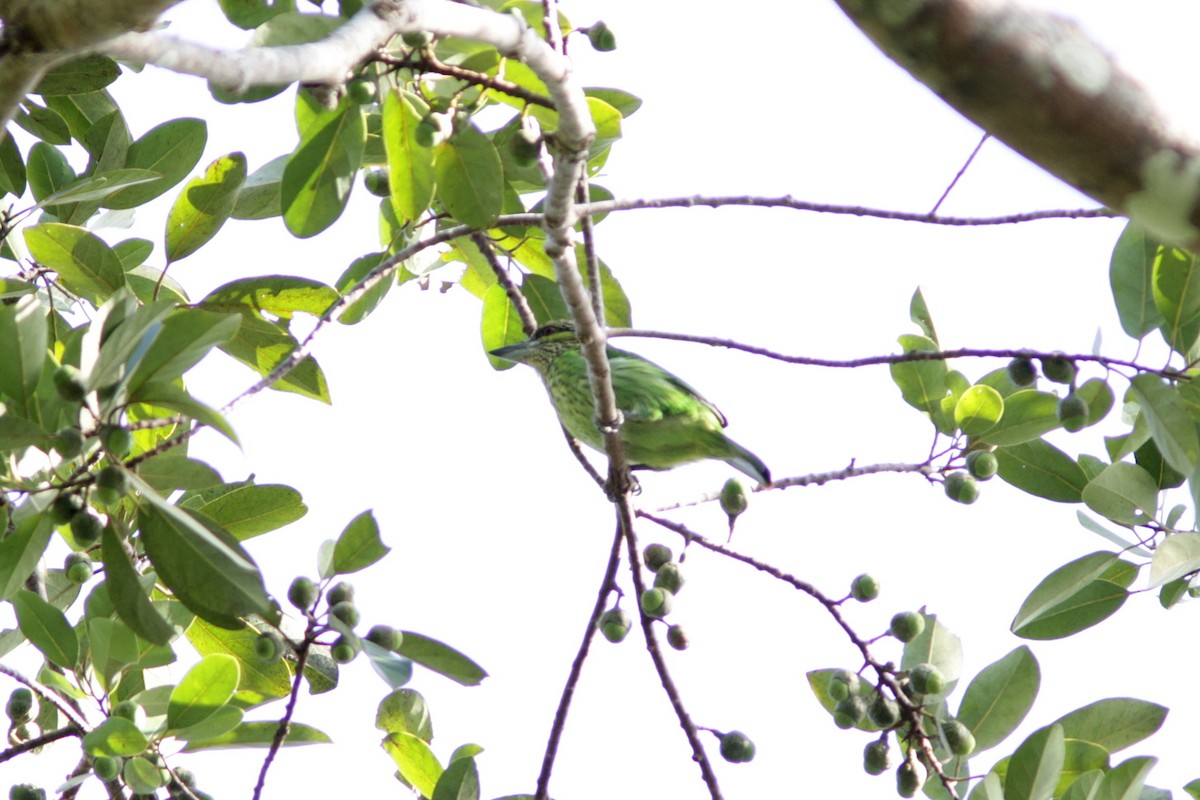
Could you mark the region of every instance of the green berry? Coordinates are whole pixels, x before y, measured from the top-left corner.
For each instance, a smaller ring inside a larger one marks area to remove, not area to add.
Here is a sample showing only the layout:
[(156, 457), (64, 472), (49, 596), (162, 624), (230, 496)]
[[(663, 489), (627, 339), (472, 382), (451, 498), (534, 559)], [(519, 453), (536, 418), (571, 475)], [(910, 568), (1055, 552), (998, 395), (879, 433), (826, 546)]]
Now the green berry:
[(676, 595), (684, 584), (685, 580), (681, 567), (677, 562), (669, 562), (664, 564), (657, 570), (654, 583), (655, 587), (662, 588)]
[(360, 618), (360, 614), (355, 604), (351, 601), (342, 601), (331, 606), (330, 611), (331, 616), (339, 620), (347, 626), (353, 628), (359, 624)]
[(402, 634), (391, 626), (378, 624), (371, 627), (364, 638), (369, 641), (378, 646), (391, 651), (396, 650), (402, 642)]
[(85, 443), (85, 439), (79, 427), (67, 426), (58, 431), (54, 439), (53, 447), (62, 459), (67, 460), (73, 459), (82, 453)]
[(720, 736), (720, 754), (727, 761), (734, 763), (743, 763), (751, 761), (755, 756), (756, 748), (753, 742), (743, 733), (739, 731), (731, 731)]
[(1051, 381), (1062, 384), (1071, 384), (1076, 378), (1076, 367), (1073, 361), (1060, 352), (1041, 359), (1042, 373)]
[(868, 744), (864, 749), (864, 770), (871, 775), (879, 775), (890, 769), (891, 755), (890, 749), (885, 741), (876, 740)]
[(108, 465), (100, 470), (95, 476), (95, 485), (97, 489), (106, 491), (110, 496), (115, 496), (118, 500), (128, 492), (129, 488), (128, 474), (124, 468), (116, 465)]
[(346, 89), (347, 95), (353, 104), (364, 105), (374, 102), (377, 94), (377, 88), (375, 82), (366, 78), (355, 78), (348, 82)]
[(331, 657), (338, 663), (347, 664), (354, 659), (358, 653), (358, 647), (350, 640), (346, 636), (342, 636), (335, 641), (331, 648)]
[(440, 134), (440, 126), (430, 117), (425, 117), (418, 123), (413, 134), (418, 145), (428, 148), (434, 146), (438, 141)]
[(588, 39), (595, 50), (602, 52), (608, 52), (616, 49), (616, 40), (615, 35), (603, 21), (599, 21), (586, 29)]
[(1087, 426), (1089, 409), (1086, 401), (1076, 393), (1072, 392), (1060, 400), (1057, 409), (1057, 415), (1064, 429), (1070, 432), (1076, 432)]
[(906, 760), (898, 769), (896, 774), (897, 780), (897, 793), (903, 798), (911, 798), (919, 791), (924, 782), (924, 769), (911, 760)]
[(941, 729), (951, 752), (959, 756), (968, 756), (975, 750), (976, 741), (971, 731), (962, 723), (956, 720), (947, 720), (942, 723)]
[(80, 494), (73, 492), (60, 492), (51, 503), (49, 510), (51, 518), (56, 524), (65, 524), (71, 521), (74, 516), (84, 509), (85, 505), (84, 499)]
[(10, 800), (46, 800), (46, 794), (44, 790), (31, 784), (13, 784), (10, 789), (9, 796)]
[(103, 532), (104, 524), (100, 518), (92, 514), (90, 510), (85, 509), (78, 512), (70, 521), (70, 530), (75, 542), (82, 547), (88, 547), (99, 541)]
[(736, 478), (730, 478), (725, 482), (720, 493), (719, 502), (722, 509), (728, 517), (731, 523), (748, 508), (748, 497), (744, 486), (741, 481)]
[(287, 594), (288, 599), (291, 604), (302, 611), (310, 610), (316, 602), (319, 595), (319, 590), (316, 584), (310, 579), (303, 576), (296, 577), (289, 587)]
[(622, 609), (615, 607), (604, 612), (598, 622), (598, 626), (602, 634), (609, 642), (618, 643), (624, 640), (632, 627), (632, 622), (628, 614)]
[(643, 613), (648, 617), (656, 619), (664, 617), (671, 612), (673, 597), (671, 592), (660, 587), (654, 587), (643, 592), (640, 599), (640, 605)]
[(514, 163), (522, 167), (530, 167), (538, 161), (541, 151), (541, 141), (539, 132), (522, 127), (508, 141), (509, 152)]
[(830, 676), (827, 691), (830, 698), (836, 702), (840, 702), (850, 696), (858, 693), (860, 686), (860, 677), (855, 673), (844, 669), (840, 669), (833, 672)]
[(86, 386), (78, 369), (71, 365), (65, 364), (58, 367), (52, 375), (52, 380), (59, 395), (63, 400), (74, 403), (82, 402), (87, 393)]
[(995, 476), (998, 471), (998, 459), (994, 452), (982, 450), (975, 450), (966, 455), (966, 467), (969, 474), (977, 480), (986, 481)]
[(265, 663), (274, 663), (280, 660), (283, 654), (283, 645), (278, 633), (271, 631), (266, 631), (259, 634), (255, 639), (253, 645), (253, 651), (256, 658)]
[(120, 771), (120, 763), (116, 758), (104, 756), (97, 756), (92, 758), (92, 768), (95, 775), (102, 781), (110, 781), (115, 779)]
[(32, 717), (32, 713), (34, 702), (32, 691), (25, 687), (18, 687), (11, 692), (6, 705), (6, 713), (8, 717), (14, 724), (18, 724), (29, 721)]
[(868, 574), (863, 574), (858, 576), (852, 581), (850, 593), (853, 598), (860, 602), (868, 602), (877, 598), (879, 594), (880, 589), (878, 580)]
[(64, 564), (64, 571), (69, 581), (76, 585), (81, 585), (87, 582), (95, 572), (91, 559), (86, 554), (79, 552), (71, 552), (66, 558)]
[(386, 169), (379, 168), (366, 171), (363, 179), (364, 185), (369, 193), (378, 197), (388, 197), (390, 194), (390, 181), (388, 173)]
[(431, 33), (427, 31), (416, 31), (402, 34), (402, 40), (407, 47), (418, 49), (427, 46), (433, 41), (433, 37)]
[(133, 435), (128, 429), (118, 426), (103, 426), (100, 431), (101, 439), (106, 450), (110, 455), (118, 459), (124, 459), (131, 451), (133, 447)]
[(1011, 360), (1007, 366), (1007, 370), (1010, 380), (1016, 385), (1020, 387), (1028, 387), (1035, 383), (1037, 376), (1037, 372), (1032, 360), (1028, 358), (1020, 357)]
[(882, 730), (888, 730), (896, 726), (900, 718), (900, 710), (898, 702), (878, 692), (867, 707), (867, 717), (874, 726)]
[(141, 706), (132, 700), (123, 700), (114, 705), (110, 710), (109, 715), (112, 717), (125, 719), (137, 725), (141, 725), (145, 720), (145, 713)]
[(975, 479), (966, 472), (957, 471), (947, 475), (944, 484), (945, 493), (950, 499), (963, 504), (972, 504), (978, 499), (978, 486)]
[(678, 651), (686, 650), (690, 644), (685, 630), (681, 625), (675, 624), (668, 627), (666, 638), (669, 646)]
[(867, 704), (861, 695), (853, 694), (838, 702), (833, 711), (833, 716), (835, 723), (839, 728), (846, 729), (852, 728), (862, 722), (866, 718)]
[(647, 569), (652, 572), (656, 572), (665, 564), (671, 562), (673, 558), (673, 554), (670, 548), (661, 544), (650, 544), (643, 550), (643, 561)]
[(947, 682), (942, 672), (934, 665), (930, 663), (921, 663), (914, 667), (908, 674), (913, 690), (922, 695), (938, 695), (944, 693), (947, 687)]
[(892, 617), (890, 625), (890, 631), (893, 636), (902, 642), (907, 643), (918, 637), (925, 629), (925, 620), (922, 614), (915, 612), (901, 612)]
[(351, 583), (344, 581), (340, 581), (329, 589), (326, 599), (329, 605), (333, 606), (343, 602), (352, 602), (355, 597), (355, 591), (354, 587)]

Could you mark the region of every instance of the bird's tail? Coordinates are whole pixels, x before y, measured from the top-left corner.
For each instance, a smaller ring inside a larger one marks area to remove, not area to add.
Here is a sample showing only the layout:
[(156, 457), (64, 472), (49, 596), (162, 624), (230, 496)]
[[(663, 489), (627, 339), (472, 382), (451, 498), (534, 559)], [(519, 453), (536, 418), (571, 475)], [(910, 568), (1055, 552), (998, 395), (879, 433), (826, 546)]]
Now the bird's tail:
[(731, 440), (727, 440), (729, 445), (730, 453), (722, 459), (731, 466), (740, 471), (764, 485), (771, 485), (770, 471), (767, 466), (754, 454)]

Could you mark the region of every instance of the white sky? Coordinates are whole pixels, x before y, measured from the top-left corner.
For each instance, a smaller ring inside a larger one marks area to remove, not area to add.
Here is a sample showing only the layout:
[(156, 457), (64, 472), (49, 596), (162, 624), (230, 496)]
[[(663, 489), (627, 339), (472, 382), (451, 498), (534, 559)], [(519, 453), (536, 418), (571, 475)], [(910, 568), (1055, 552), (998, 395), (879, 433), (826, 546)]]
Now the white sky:
[[(429, 699), (441, 758), (466, 741), (479, 742), (484, 797), (532, 791), (554, 707), (595, 596), (614, 525), (608, 506), (568, 453), (532, 371), (492, 372), (478, 345), (479, 302), (462, 290), (420, 292), (410, 284), (395, 292), (367, 323), (327, 331), (317, 350), (335, 401), (331, 409), (287, 395), (261, 395), (233, 414), (245, 456), (212, 437), (198, 438), (192, 451), (236, 480), (252, 470), (260, 482), (293, 484), (312, 506), (304, 521), (249, 545), (279, 596), (295, 574), (314, 574), (316, 547), (364, 508), (374, 508), (393, 554), (356, 580), (365, 625), (384, 622), (430, 634), (464, 650), (492, 673), (482, 687), (467, 690), (419, 669), (411, 685)], [(614, 214), (598, 227), (599, 249), (632, 298), (636, 326), (729, 337), (799, 355), (850, 357), (894, 351), (896, 335), (915, 331), (906, 318), (909, 296), (921, 284), (944, 346), (1027, 347), (1087, 352), (1100, 328), (1108, 356), (1131, 357), (1135, 349), (1119, 330), (1107, 286), (1108, 255), (1122, 224), (1116, 221), (1046, 222), (1006, 228), (952, 229), (777, 211), (693, 209)], [(615, 54), (593, 54), (581, 40), (573, 46), (584, 85), (620, 87), (645, 99), (598, 181), (620, 197), (745, 193), (910, 210), (929, 209), (981, 135), (874, 50), (831, 3), (751, 2), (730, 6), (580, 0), (564, 7), (580, 26), (602, 16), (619, 38)], [(995, 481), (969, 509), (915, 476), (882, 476), (758, 496), (739, 526), (733, 545), (837, 595), (862, 571), (880, 577), (884, 595), (847, 613), (860, 632), (880, 631), (894, 612), (925, 605), (963, 638), (968, 677), (1021, 643), (1006, 630), (1024, 595), (1051, 569), (1106, 544), (1077, 525), (1073, 508), (1038, 501)], [(753, 764), (727, 765), (710, 749), (726, 796), (893, 796), (893, 777), (870, 778), (860, 770), (865, 734), (838, 731), (806, 688), (807, 669), (858, 666), (852, 649), (816, 604), (737, 565), (694, 549), (673, 620), (687, 627), (694, 645), (667, 658), (697, 724), (746, 731), (759, 746)], [(779, 477), (838, 469), (849, 462), (918, 461), (929, 451), (929, 424), (902, 402), (885, 369), (836, 371), (792, 367), (691, 345), (625, 341), (694, 383), (728, 414), (731, 436), (759, 454)], [(636, 632), (620, 647), (597, 641), (579, 688), (550, 791), (561, 800), (708, 796)], [(1193, 724), (1200, 702), (1189, 681), (1163, 680), (1169, 666), (1189, 662), (1193, 608), (1163, 612), (1150, 595), (1135, 597), (1117, 617), (1071, 640), (1032, 644), (1044, 672), (1041, 697), (1007, 753), (1030, 731), (1087, 702), (1109, 696), (1138, 696), (1173, 708), (1158, 737), (1121, 755), (1163, 754), (1149, 783), (1175, 789), (1193, 777)], [(297, 719), (327, 730), (337, 745), (284, 751), (267, 782), (270, 796), (316, 796), (326, 792), (402, 797), (371, 721), (385, 687), (361, 660), (345, 671), (347, 691), (301, 700)], [(373, 202), (359, 186), (344, 218), (328, 233), (303, 243), (287, 236), (280, 222), (230, 223), (213, 242), (172, 269), (195, 298), (236, 276), (295, 272), (332, 283), (353, 258), (377, 248)], [(142, 80), (123, 79), (116, 90), (135, 136), (173, 115), (209, 118), (208, 160), (241, 148), (254, 168), (295, 145), (288, 100), (231, 109), (210, 103), (200, 81), (149, 70)], [(1163, 1), (1060, 3), (1181, 108), (1195, 95), (1190, 70), (1197, 9)], [(947, 214), (985, 214), (1094, 205), (991, 141), (942, 209)], [(651, 508), (713, 490), (730, 474), (721, 463), (643, 476), (641, 503)], [(182, 759), (216, 798), (248, 796), (261, 757), (224, 754)], [(252, 381), (242, 367), (216, 358), (189, 377), (194, 391), (219, 405)], [(723, 536), (724, 517), (711, 505), (676, 516), (709, 536)], [(1052, 437), (1071, 452), (1104, 452), (1098, 431)], [(190, 0), (174, 13), (182, 36), (201, 28), (192, 18), (210, 4)], [(139, 234), (160, 242), (165, 205), (139, 219)], [(4, 765), (4, 778), (29, 779), (32, 759)], [(679, 547), (677, 538), (639, 524), (639, 537)], [(38, 768), (75, 763), (67, 745)], [(974, 379), (1000, 363), (957, 364)], [(974, 764), (981, 774), (993, 762), (989, 751)]]

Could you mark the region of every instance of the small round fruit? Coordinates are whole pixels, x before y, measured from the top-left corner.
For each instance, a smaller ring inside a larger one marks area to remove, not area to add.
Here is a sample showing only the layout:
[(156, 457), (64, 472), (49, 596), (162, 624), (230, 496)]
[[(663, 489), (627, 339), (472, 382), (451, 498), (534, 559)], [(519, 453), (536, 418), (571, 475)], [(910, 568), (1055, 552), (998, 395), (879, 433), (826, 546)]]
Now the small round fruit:
[(676, 595), (685, 583), (685, 579), (680, 565), (676, 562), (669, 562), (664, 564), (657, 570), (654, 583), (655, 587), (662, 588)]
[(70, 519), (70, 529), (75, 542), (83, 547), (88, 547), (99, 541), (103, 532), (104, 524), (99, 517), (95, 516), (87, 509), (83, 509)]
[(587, 29), (587, 34), (589, 41), (594, 49), (601, 52), (607, 52), (615, 50), (617, 45), (615, 35), (603, 21), (598, 21)]
[(921, 635), (925, 627), (925, 620), (923, 615), (917, 612), (901, 612), (893, 616), (890, 623), (890, 633), (901, 642), (907, 643)]
[(106, 505), (112, 505), (118, 502), (127, 494), (129, 487), (128, 473), (123, 468), (116, 465), (107, 465), (96, 474), (93, 499)]
[(402, 642), (402, 634), (391, 626), (382, 624), (378, 624), (371, 627), (365, 637), (365, 640), (385, 649), (393, 651), (397, 649)]
[(833, 672), (830, 677), (827, 689), (828, 694), (835, 702), (839, 702), (858, 692), (860, 685), (860, 677), (855, 673), (844, 669), (840, 669)]
[(124, 700), (117, 703), (111, 708), (109, 713), (110, 717), (121, 718), (132, 722), (136, 725), (140, 725), (145, 719), (145, 713), (141, 706), (132, 700)]
[(874, 726), (882, 730), (888, 730), (895, 727), (900, 719), (900, 708), (896, 701), (882, 694), (876, 694), (867, 708), (867, 717)]
[(360, 614), (355, 604), (351, 601), (342, 601), (331, 606), (330, 613), (333, 617), (339, 620), (350, 628), (354, 628), (359, 624), (360, 618)]
[(104, 426), (101, 430), (101, 440), (107, 452), (116, 458), (123, 459), (131, 452), (133, 445), (133, 437), (132, 432), (122, 426)]
[(903, 798), (911, 798), (919, 791), (924, 782), (923, 768), (911, 760), (907, 760), (897, 768), (897, 793)]
[(685, 629), (680, 625), (677, 624), (669, 626), (666, 637), (669, 646), (678, 651), (686, 650), (690, 644)]
[(273, 631), (266, 631), (259, 634), (255, 639), (253, 645), (253, 651), (256, 658), (265, 663), (273, 663), (279, 661), (283, 654), (283, 646), (278, 634)]
[(833, 719), (838, 728), (847, 729), (854, 727), (865, 719), (867, 708), (867, 702), (859, 695), (851, 695), (837, 703), (833, 711)]
[(78, 369), (71, 365), (65, 364), (58, 367), (52, 375), (53, 382), (60, 397), (65, 401), (77, 403), (82, 401), (87, 393), (86, 386)]
[(1072, 392), (1060, 400), (1057, 409), (1057, 414), (1063, 428), (1070, 432), (1076, 432), (1087, 426), (1088, 418), (1088, 406), (1086, 401), (1076, 393)]
[(302, 575), (293, 580), (288, 589), (287, 596), (290, 603), (297, 608), (303, 611), (309, 610), (316, 602), (319, 595), (319, 590), (316, 584), (310, 579)]
[(739, 731), (731, 731), (720, 736), (720, 754), (727, 761), (734, 763), (743, 763), (751, 761), (755, 756), (756, 748), (753, 742), (743, 733)]
[(433, 41), (433, 37), (431, 33), (427, 31), (416, 31), (402, 34), (402, 40), (406, 46), (416, 49), (424, 47), (428, 45)]
[(946, 720), (942, 725), (942, 733), (951, 752), (959, 756), (967, 756), (974, 751), (976, 744), (975, 738), (970, 730), (962, 723), (956, 720)]
[(850, 593), (853, 598), (860, 602), (868, 602), (877, 598), (880, 591), (879, 581), (869, 574), (863, 574), (858, 576), (852, 581)]
[(428, 148), (433, 147), (438, 141), (440, 134), (440, 126), (430, 117), (425, 117), (418, 123), (413, 134), (418, 145)]
[(623, 609), (615, 607), (604, 612), (598, 622), (598, 626), (604, 638), (613, 643), (619, 643), (625, 639), (632, 627), (632, 621), (627, 613)]
[(982, 481), (989, 480), (998, 473), (998, 459), (994, 452), (982, 450), (975, 450), (966, 455), (966, 467), (969, 474), (976, 479)]
[(945, 493), (950, 499), (963, 504), (972, 504), (978, 499), (978, 488), (976, 480), (966, 472), (957, 471), (947, 475), (944, 484)]
[(79, 427), (67, 426), (58, 431), (54, 439), (53, 448), (63, 460), (73, 459), (82, 453), (85, 443), (85, 439)]
[(347, 95), (352, 102), (357, 105), (365, 105), (375, 101), (377, 93), (377, 88), (375, 82), (366, 78), (355, 78), (348, 82), (346, 89)]
[(110, 781), (115, 779), (120, 771), (120, 764), (116, 758), (104, 756), (97, 756), (92, 758), (92, 768), (95, 775), (102, 781)]
[(94, 567), (91, 560), (86, 554), (79, 552), (71, 552), (66, 558), (64, 564), (64, 571), (69, 581), (76, 585), (81, 585), (87, 582), (94, 574)]
[(338, 638), (331, 647), (331, 657), (338, 663), (345, 664), (353, 660), (358, 655), (358, 649), (353, 642), (343, 636)]
[(32, 691), (25, 687), (18, 687), (11, 692), (6, 705), (6, 713), (9, 719), (15, 724), (19, 724), (29, 721), (32, 717), (34, 701)]
[(887, 771), (891, 764), (891, 751), (886, 742), (877, 740), (868, 744), (864, 749), (864, 770), (871, 775), (878, 775)]
[(518, 166), (525, 167), (531, 166), (537, 162), (541, 153), (541, 144), (540, 135), (535, 131), (522, 128), (515, 133), (508, 141), (509, 152), (513, 162)]
[(341, 581), (330, 588), (327, 594), (327, 601), (330, 606), (336, 605), (343, 602), (352, 602), (355, 597), (355, 591), (354, 586), (350, 583), (345, 581)]
[(741, 481), (736, 478), (730, 478), (725, 482), (720, 493), (719, 502), (722, 509), (727, 515), (731, 522), (748, 508), (748, 497), (744, 486)]
[(49, 511), (52, 520), (57, 524), (66, 524), (77, 514), (84, 509), (85, 503), (81, 495), (74, 492), (60, 492), (52, 502)]
[(912, 687), (918, 694), (927, 695), (940, 695), (947, 689), (947, 682), (942, 672), (934, 665), (930, 663), (921, 663), (914, 667), (909, 674)]
[(656, 572), (665, 564), (671, 562), (673, 558), (673, 554), (670, 548), (664, 545), (655, 543), (648, 545), (643, 552), (643, 561), (647, 569), (652, 572)]
[(640, 599), (640, 605), (643, 612), (646, 616), (655, 619), (664, 617), (671, 612), (673, 597), (671, 592), (660, 587), (654, 587), (643, 592)]
[(1011, 360), (1007, 366), (1008, 375), (1011, 381), (1016, 385), (1022, 387), (1032, 386), (1035, 382), (1037, 377), (1037, 372), (1032, 360), (1028, 358), (1020, 357)]
[(1042, 373), (1051, 381), (1062, 384), (1071, 384), (1076, 378), (1076, 367), (1073, 361), (1064, 354), (1057, 353), (1041, 359)]
[(390, 180), (387, 170), (383, 169), (373, 169), (364, 173), (363, 183), (365, 187), (370, 194), (379, 197), (388, 197), (390, 194)]
[(9, 796), (10, 800), (46, 800), (46, 794), (44, 790), (31, 784), (15, 784), (10, 787)]

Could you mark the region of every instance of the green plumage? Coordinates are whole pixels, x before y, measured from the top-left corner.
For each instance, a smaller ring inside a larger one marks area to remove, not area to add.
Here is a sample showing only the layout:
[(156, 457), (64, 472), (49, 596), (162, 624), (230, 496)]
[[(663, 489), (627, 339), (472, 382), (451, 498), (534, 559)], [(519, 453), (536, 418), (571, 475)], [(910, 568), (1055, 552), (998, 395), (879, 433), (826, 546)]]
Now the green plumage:
[[(723, 461), (765, 485), (770, 483), (769, 470), (757, 456), (726, 437), (723, 430), (727, 423), (720, 411), (684, 381), (643, 357), (609, 346), (607, 350), (616, 402), (623, 415), (621, 438), (631, 465), (660, 471), (698, 460), (715, 459)], [(541, 376), (563, 425), (573, 437), (603, 452), (603, 438), (594, 421), (595, 414), (585, 361), (572, 325), (558, 322), (541, 327), (529, 341), (492, 351), (492, 355), (532, 366)]]

